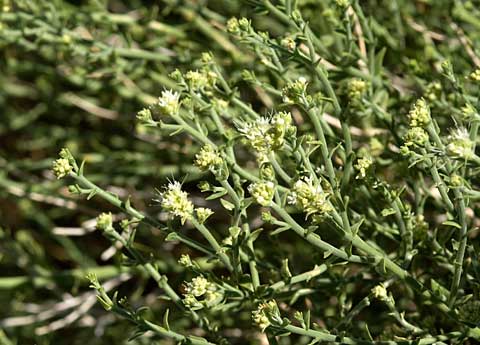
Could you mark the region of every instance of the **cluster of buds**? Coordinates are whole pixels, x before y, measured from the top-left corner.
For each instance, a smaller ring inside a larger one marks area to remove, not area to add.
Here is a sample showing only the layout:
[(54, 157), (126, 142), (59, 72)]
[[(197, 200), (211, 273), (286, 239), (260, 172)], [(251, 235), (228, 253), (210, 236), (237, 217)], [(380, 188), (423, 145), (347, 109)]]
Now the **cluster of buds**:
[(358, 171), (359, 172), (356, 177), (356, 179), (364, 179), (367, 177), (367, 173), (373, 163), (373, 159), (368, 156), (364, 156), (366, 157), (359, 158), (354, 166)]
[(297, 103), (302, 103), (304, 98), (305, 98), (308, 84), (307, 80), (302, 76), (295, 81), (286, 85), (282, 91), (282, 98), (284, 103), (291, 104)]
[(215, 148), (210, 145), (204, 145), (201, 149), (195, 156), (194, 164), (203, 171), (211, 171), (215, 173), (223, 164), (223, 160), (219, 153)]
[(227, 31), (232, 34), (239, 35), (243, 35), (241, 34), (248, 33), (251, 29), (251, 22), (246, 18), (236, 19), (238, 18), (232, 18), (227, 21)]
[(136, 118), (143, 124), (147, 125), (152, 124), (154, 123), (152, 115), (151, 110), (147, 108), (144, 108), (137, 113)]
[(275, 184), (271, 181), (263, 181), (261, 182), (257, 182), (249, 185), (248, 190), (257, 203), (263, 206), (268, 206), (273, 198), (275, 190)]
[(265, 303), (261, 303), (256, 310), (252, 312), (252, 317), (255, 324), (264, 332), (266, 328), (268, 328), (272, 323), (272, 321), (276, 322), (277, 321), (281, 321), (280, 314), (276, 301), (272, 300)]
[(358, 103), (361, 99), (367, 90), (368, 88), (368, 84), (366, 81), (359, 79), (355, 78), (348, 81), (347, 90), (349, 100), (353, 103)]
[(423, 128), (419, 127), (411, 127), (407, 132), (404, 137), (404, 144), (406, 147), (415, 146), (422, 147), (425, 145), (429, 138), (428, 134)]
[(238, 130), (244, 137), (252, 148), (256, 150), (259, 156), (259, 161), (265, 161), (269, 153), (274, 152), (282, 148), (285, 142), (285, 138), (288, 138), (294, 136), (296, 132), (296, 128), (293, 124), (292, 117), (289, 112), (280, 112), (268, 117), (262, 117), (255, 122), (245, 123), (238, 125)]
[(438, 97), (442, 90), (442, 86), (440, 82), (436, 81), (428, 84), (425, 91), (425, 97), (431, 101), (434, 101), (438, 99)]
[(209, 308), (219, 304), (223, 299), (223, 294), (219, 288), (213, 283), (209, 281), (204, 276), (199, 276), (194, 278), (189, 282), (185, 283), (184, 303), (186, 307), (192, 310), (198, 310), (204, 308)]
[(474, 106), (469, 103), (465, 104), (461, 109), (462, 119), (466, 121), (471, 120), (478, 116), (477, 110), (476, 110)]
[(320, 220), (332, 211), (332, 207), (329, 201), (330, 194), (325, 192), (319, 182), (314, 182), (311, 177), (305, 177), (296, 181), (288, 197), (288, 203), (294, 205), (298, 206), (305, 212), (307, 217), (313, 216), (315, 220)]
[(296, 44), (295, 39), (291, 36), (286, 36), (280, 40), (280, 45), (286, 49), (291, 52), (295, 50), (296, 48)]
[(57, 179), (61, 179), (69, 174), (73, 171), (77, 169), (76, 165), (75, 160), (69, 150), (64, 148), (59, 152), (59, 158), (54, 161), (52, 165), (52, 170)]
[(477, 82), (480, 82), (480, 69), (477, 69), (470, 74), (470, 79)]
[(401, 149), (402, 153), (405, 155), (411, 154), (410, 148), (415, 147), (424, 147), (429, 139), (429, 135), (425, 129), (431, 121), (430, 109), (428, 105), (424, 99), (420, 97), (414, 104), (409, 112), (408, 116), (409, 120), (409, 129), (404, 137), (404, 144)]
[(418, 127), (425, 128), (429, 124), (431, 120), (430, 113), (430, 109), (428, 105), (424, 99), (420, 97), (415, 103), (410, 111), (408, 115), (410, 127)]
[(98, 230), (105, 231), (112, 229), (113, 225), (113, 218), (112, 214), (110, 212), (106, 213), (101, 213), (96, 219), (96, 227)]
[(196, 217), (199, 222), (203, 224), (214, 212), (209, 208), (199, 207), (200, 208), (196, 208), (195, 211)]
[(193, 267), (193, 263), (189, 255), (187, 254), (182, 254), (178, 261), (179, 264), (185, 267), (190, 268), (188, 267)]
[(371, 289), (371, 292), (374, 298), (375, 298), (382, 301), (387, 301), (389, 298), (387, 290), (384, 285), (380, 284)]
[(187, 219), (188, 220), (192, 218), (194, 210), (194, 206), (192, 202), (188, 199), (188, 193), (182, 190), (182, 186), (180, 182), (174, 181), (169, 183), (166, 187), (163, 192), (159, 192), (160, 199), (158, 200), (163, 208), (173, 216), (182, 218), (180, 219), (183, 225)]
[(197, 70), (193, 71), (189, 71), (185, 74), (184, 78), (187, 84), (191, 90), (198, 91), (209, 89), (213, 88), (215, 86), (218, 76), (215, 72), (212, 71), (207, 68), (204, 68), (199, 71)]
[(474, 142), (470, 139), (468, 131), (464, 128), (459, 128), (452, 132), (448, 139), (449, 139), (449, 143), (447, 146), (447, 152), (455, 158), (463, 159), (467, 159), (467, 160), (472, 158), (474, 154)]

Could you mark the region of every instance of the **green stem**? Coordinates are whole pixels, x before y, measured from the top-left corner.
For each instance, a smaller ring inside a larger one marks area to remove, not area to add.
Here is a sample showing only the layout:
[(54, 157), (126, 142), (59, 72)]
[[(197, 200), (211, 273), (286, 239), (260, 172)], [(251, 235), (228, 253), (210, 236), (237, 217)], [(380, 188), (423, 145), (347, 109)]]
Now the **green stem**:
[[(72, 172), (70, 175), (81, 187), (94, 191), (96, 196), (97, 195), (111, 204), (125, 212), (131, 216), (143, 222), (156, 229), (165, 231), (160, 222), (149, 216), (142, 213), (120, 199), (115, 195), (104, 190), (90, 181), (84, 176)], [(200, 243), (193, 240), (180, 233), (174, 233), (177, 239), (195, 249), (212, 256), (213, 254), (210, 250)]]
[(200, 223), (194, 218), (190, 219), (190, 221), (195, 227), (209, 243), (215, 251), (217, 255), (218, 255), (220, 259), (231, 272), (233, 269), (229, 257), (224, 253), (222, 248), (218, 243), (217, 241), (211, 233), (209, 229), (207, 229), (205, 225)]

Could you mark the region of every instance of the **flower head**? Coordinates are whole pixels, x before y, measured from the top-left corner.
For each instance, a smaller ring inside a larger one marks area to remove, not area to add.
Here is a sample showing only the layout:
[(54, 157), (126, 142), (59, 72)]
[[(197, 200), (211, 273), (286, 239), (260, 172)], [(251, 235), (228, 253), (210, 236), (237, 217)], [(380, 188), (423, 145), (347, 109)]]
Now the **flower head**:
[(322, 217), (327, 215), (332, 211), (332, 207), (329, 202), (329, 193), (324, 192), (321, 186), (318, 182), (314, 182), (311, 177), (305, 177), (295, 182), (288, 199), (288, 203), (298, 205), (306, 213), (307, 217), (311, 215), (318, 217)]
[(274, 318), (279, 318), (279, 312), (278, 307), (275, 301), (272, 300), (265, 303), (261, 303), (256, 310), (252, 312), (252, 317), (254, 322), (257, 326), (261, 328), (262, 332), (271, 325), (271, 320)]
[(366, 91), (368, 87), (368, 83), (363, 80), (355, 78), (350, 80), (349, 80), (347, 88), (348, 96), (351, 101), (357, 101), (361, 99), (363, 95)]
[(195, 210), (196, 216), (198, 220), (200, 223), (204, 223), (214, 212), (209, 208), (206, 208), (200, 207), (196, 209)]
[(112, 228), (113, 220), (112, 214), (109, 212), (107, 213), (101, 213), (96, 219), (96, 228), (100, 230), (105, 231)]
[(178, 261), (179, 264), (185, 267), (192, 267), (193, 265), (193, 264), (189, 255), (187, 254), (182, 254)]
[(188, 198), (188, 193), (182, 190), (181, 185), (178, 181), (174, 181), (169, 183), (163, 192), (159, 192), (161, 206), (171, 214), (174, 216), (177, 216), (181, 218), (182, 224), (187, 220), (191, 218), (193, 214), (194, 209), (194, 205)]
[(373, 164), (373, 160), (372, 158), (367, 156), (368, 157), (363, 157), (358, 159), (356, 164), (354, 166), (359, 172), (357, 176), (355, 177), (358, 179), (363, 179), (367, 176), (366, 174), (369, 169), (372, 165)]
[(174, 115), (178, 113), (180, 104), (180, 94), (171, 90), (164, 90), (158, 100), (157, 104), (162, 112), (163, 112), (167, 115)]
[(480, 82), (480, 69), (477, 69), (470, 74), (470, 79), (477, 82)]
[(291, 36), (287, 36), (283, 38), (282, 38), (280, 42), (281, 46), (285, 48), (290, 51), (294, 51), (296, 47), (296, 43), (293, 37)]
[(474, 155), (473, 149), (474, 145), (472, 140), (470, 139), (468, 131), (464, 128), (459, 128), (452, 132), (452, 133), (449, 137), (449, 144), (447, 145), (447, 149), (448, 153), (457, 158), (469, 159)]
[(376, 286), (371, 290), (372, 295), (376, 298), (383, 301), (388, 299), (388, 296), (387, 289), (381, 284)]
[(271, 181), (264, 181), (262, 182), (257, 182), (249, 185), (248, 190), (257, 203), (263, 206), (268, 206), (273, 198), (275, 190), (275, 184)]
[(238, 130), (244, 137), (252, 148), (256, 150), (260, 157), (263, 158), (270, 153), (282, 148), (286, 138), (294, 134), (296, 129), (293, 123), (291, 115), (289, 112), (280, 112), (268, 117), (262, 117), (254, 122), (241, 124), (237, 126)]
[(474, 106), (469, 103), (466, 104), (461, 108), (462, 114), (462, 116), (464, 120), (468, 120), (474, 117), (477, 112)]
[(68, 175), (73, 170), (73, 166), (70, 163), (69, 159), (65, 158), (59, 158), (53, 162), (52, 168), (53, 172), (57, 178), (58, 179), (60, 179)]
[(207, 290), (211, 288), (213, 284), (209, 282), (206, 278), (202, 276), (200, 276), (193, 278), (190, 282), (186, 284), (186, 291), (196, 297), (200, 297), (204, 295), (207, 291)]
[(209, 145), (206, 145), (201, 148), (200, 152), (195, 155), (195, 165), (204, 171), (209, 170), (216, 170), (223, 162), (222, 158), (216, 150), (216, 149)]
[(422, 147), (428, 142), (429, 138), (428, 134), (423, 128), (417, 127), (413, 127), (408, 130), (408, 131), (404, 137), (405, 144), (407, 147), (410, 146), (415, 146)]
[(305, 77), (300, 77), (295, 81), (286, 85), (282, 91), (282, 97), (284, 103), (300, 103), (302, 97), (306, 94), (308, 82)]
[(425, 128), (429, 124), (431, 120), (430, 113), (430, 109), (428, 105), (424, 99), (420, 97), (415, 103), (411, 109), (408, 115), (410, 123), (410, 127), (420, 127)]
[(223, 298), (223, 294), (221, 290), (218, 289), (217, 285), (209, 281), (204, 276), (199, 276), (194, 278), (189, 282), (185, 284), (184, 304), (188, 307), (192, 309), (200, 309), (204, 307), (210, 307), (215, 305), (221, 302)]
[(140, 121), (144, 123), (147, 123), (152, 121), (152, 114), (150, 109), (146, 108), (144, 108), (137, 113), (136, 118)]

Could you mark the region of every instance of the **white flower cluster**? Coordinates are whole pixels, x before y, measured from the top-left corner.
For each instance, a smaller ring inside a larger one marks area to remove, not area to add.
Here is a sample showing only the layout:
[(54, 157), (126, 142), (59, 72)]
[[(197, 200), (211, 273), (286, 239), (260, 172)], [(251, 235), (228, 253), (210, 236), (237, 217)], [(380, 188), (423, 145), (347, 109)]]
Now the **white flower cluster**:
[(316, 218), (320, 218), (328, 215), (332, 211), (332, 207), (329, 201), (330, 194), (325, 192), (322, 188), (319, 182), (314, 182), (311, 177), (305, 177), (295, 182), (291, 192), (288, 197), (288, 203), (294, 205), (298, 206), (305, 212), (307, 217), (312, 215)]
[(291, 114), (288, 112), (280, 112), (268, 117), (262, 117), (254, 122), (244, 123), (237, 126), (238, 130), (244, 137), (252, 148), (256, 150), (259, 156), (259, 161), (266, 161), (266, 157), (269, 153), (274, 152), (282, 148), (285, 142), (285, 138), (294, 134), (296, 129), (293, 123)]
[(163, 192), (159, 192), (161, 206), (172, 215), (180, 217), (183, 225), (187, 219), (191, 219), (194, 210), (194, 206), (192, 202), (188, 199), (188, 192), (182, 191), (182, 187), (181, 182), (175, 181), (169, 183)]

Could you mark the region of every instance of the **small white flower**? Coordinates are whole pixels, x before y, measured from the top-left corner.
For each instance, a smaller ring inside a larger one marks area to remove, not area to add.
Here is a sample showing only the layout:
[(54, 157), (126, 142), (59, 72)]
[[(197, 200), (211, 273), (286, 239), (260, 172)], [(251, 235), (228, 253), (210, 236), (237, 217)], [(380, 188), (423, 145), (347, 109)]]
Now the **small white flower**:
[(206, 278), (202, 276), (200, 276), (193, 278), (190, 282), (186, 284), (186, 289), (187, 293), (191, 294), (196, 297), (200, 297), (204, 295), (211, 286), (212, 285)]
[(448, 153), (455, 157), (459, 158), (468, 159), (472, 157), (474, 153), (473, 150), (473, 141), (470, 139), (468, 131), (464, 128), (458, 128), (452, 132), (452, 133), (449, 137), (449, 144), (447, 145), (447, 149)]
[(174, 115), (178, 113), (179, 107), (180, 94), (171, 90), (164, 90), (158, 100), (158, 105), (161, 110), (167, 115)]

